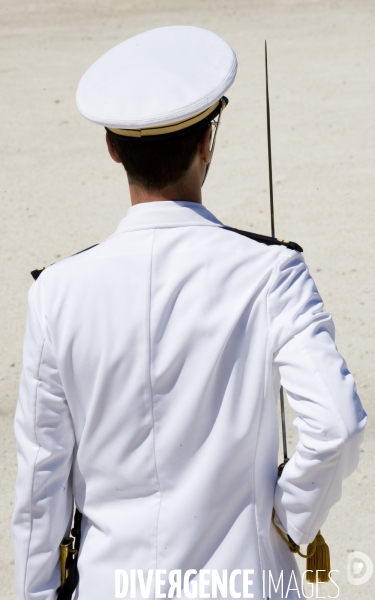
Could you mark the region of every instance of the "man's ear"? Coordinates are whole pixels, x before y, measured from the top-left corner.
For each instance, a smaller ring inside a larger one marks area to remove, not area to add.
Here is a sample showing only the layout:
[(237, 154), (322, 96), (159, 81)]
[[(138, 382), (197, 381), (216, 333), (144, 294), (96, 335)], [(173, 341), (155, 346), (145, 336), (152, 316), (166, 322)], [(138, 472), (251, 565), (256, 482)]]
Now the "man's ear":
[(199, 153), (205, 164), (210, 163), (212, 157), (211, 153), (210, 148), (212, 133), (212, 125), (208, 125), (198, 145)]
[(116, 163), (120, 163), (122, 162), (112, 141), (109, 133), (107, 130), (106, 135), (106, 141), (109, 153), (111, 157)]

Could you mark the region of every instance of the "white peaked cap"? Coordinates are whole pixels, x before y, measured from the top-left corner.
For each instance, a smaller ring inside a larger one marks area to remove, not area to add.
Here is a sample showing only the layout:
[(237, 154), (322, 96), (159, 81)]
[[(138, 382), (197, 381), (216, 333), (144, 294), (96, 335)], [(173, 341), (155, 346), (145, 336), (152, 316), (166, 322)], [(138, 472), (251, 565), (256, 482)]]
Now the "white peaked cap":
[(167, 125), (182, 123), (181, 130), (202, 119), (216, 107), (235, 79), (237, 68), (236, 54), (225, 41), (213, 32), (193, 26), (171, 26), (151, 30), (131, 38), (114, 47), (95, 62), (82, 77), (79, 83), (76, 97), (78, 109), (84, 117), (93, 122), (111, 129), (120, 134), (141, 137), (140, 130), (146, 129), (145, 135), (155, 135), (169, 132)]

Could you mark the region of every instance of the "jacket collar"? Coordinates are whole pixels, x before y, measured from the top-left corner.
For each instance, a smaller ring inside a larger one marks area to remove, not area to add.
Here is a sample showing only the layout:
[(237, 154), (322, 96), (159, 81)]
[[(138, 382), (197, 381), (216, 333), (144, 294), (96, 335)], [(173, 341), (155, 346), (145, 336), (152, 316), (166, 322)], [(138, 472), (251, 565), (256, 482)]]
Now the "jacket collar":
[(223, 224), (209, 211), (204, 206), (194, 202), (182, 201), (155, 201), (131, 206), (128, 210), (127, 215), (120, 223), (115, 233), (145, 229), (177, 227), (198, 226), (222, 226)]

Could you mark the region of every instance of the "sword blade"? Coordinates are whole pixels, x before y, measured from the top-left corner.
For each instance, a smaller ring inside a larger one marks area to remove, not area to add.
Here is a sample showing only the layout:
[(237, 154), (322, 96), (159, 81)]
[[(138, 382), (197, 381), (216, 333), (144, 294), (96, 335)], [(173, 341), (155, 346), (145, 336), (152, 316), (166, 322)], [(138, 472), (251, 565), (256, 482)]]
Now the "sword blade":
[(270, 202), (271, 226), (271, 236), (275, 237), (274, 211), (273, 190), (272, 160), (271, 143), (271, 137), (270, 114), (269, 94), (268, 73), (267, 48), (267, 43), (265, 40), (265, 62), (266, 84), (266, 96), (267, 118), (267, 130), (268, 152), (268, 160), (269, 180)]
[[(265, 63), (266, 85), (266, 96), (267, 118), (267, 131), (268, 153), (269, 186), (270, 196), (270, 205), (271, 227), (271, 236), (275, 237), (274, 205), (273, 194), (273, 186), (272, 163), (271, 140), (270, 110), (269, 95), (268, 72), (267, 47), (267, 43), (265, 40)], [(288, 460), (287, 445), (284, 398), (284, 392), (282, 387), (280, 387), (280, 409), (281, 413), (282, 435), (283, 449), (284, 461)]]

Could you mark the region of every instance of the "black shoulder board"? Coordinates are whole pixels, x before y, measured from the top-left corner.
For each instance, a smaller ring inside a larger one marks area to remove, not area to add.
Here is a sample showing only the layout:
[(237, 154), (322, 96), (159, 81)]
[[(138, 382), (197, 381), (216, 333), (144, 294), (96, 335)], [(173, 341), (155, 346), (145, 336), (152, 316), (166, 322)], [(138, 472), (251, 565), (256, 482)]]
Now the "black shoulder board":
[(223, 228), (234, 232), (254, 240), (261, 243), (268, 245), (275, 245), (284, 246), (290, 249), (295, 250), (299, 252), (303, 252), (303, 248), (301, 246), (294, 242), (276, 238), (254, 233), (236, 229), (228, 226), (224, 226)]
[[(31, 270), (31, 274), (35, 281), (36, 280), (37, 280), (40, 275), (45, 269), (47, 267), (44, 267), (40, 269), (36, 269), (32, 271)], [(91, 249), (92, 248), (98, 245), (99, 244), (94, 244), (94, 245), (87, 248), (78, 252), (71, 256), (74, 256), (81, 253)], [(52, 264), (54, 264), (53, 262)]]

